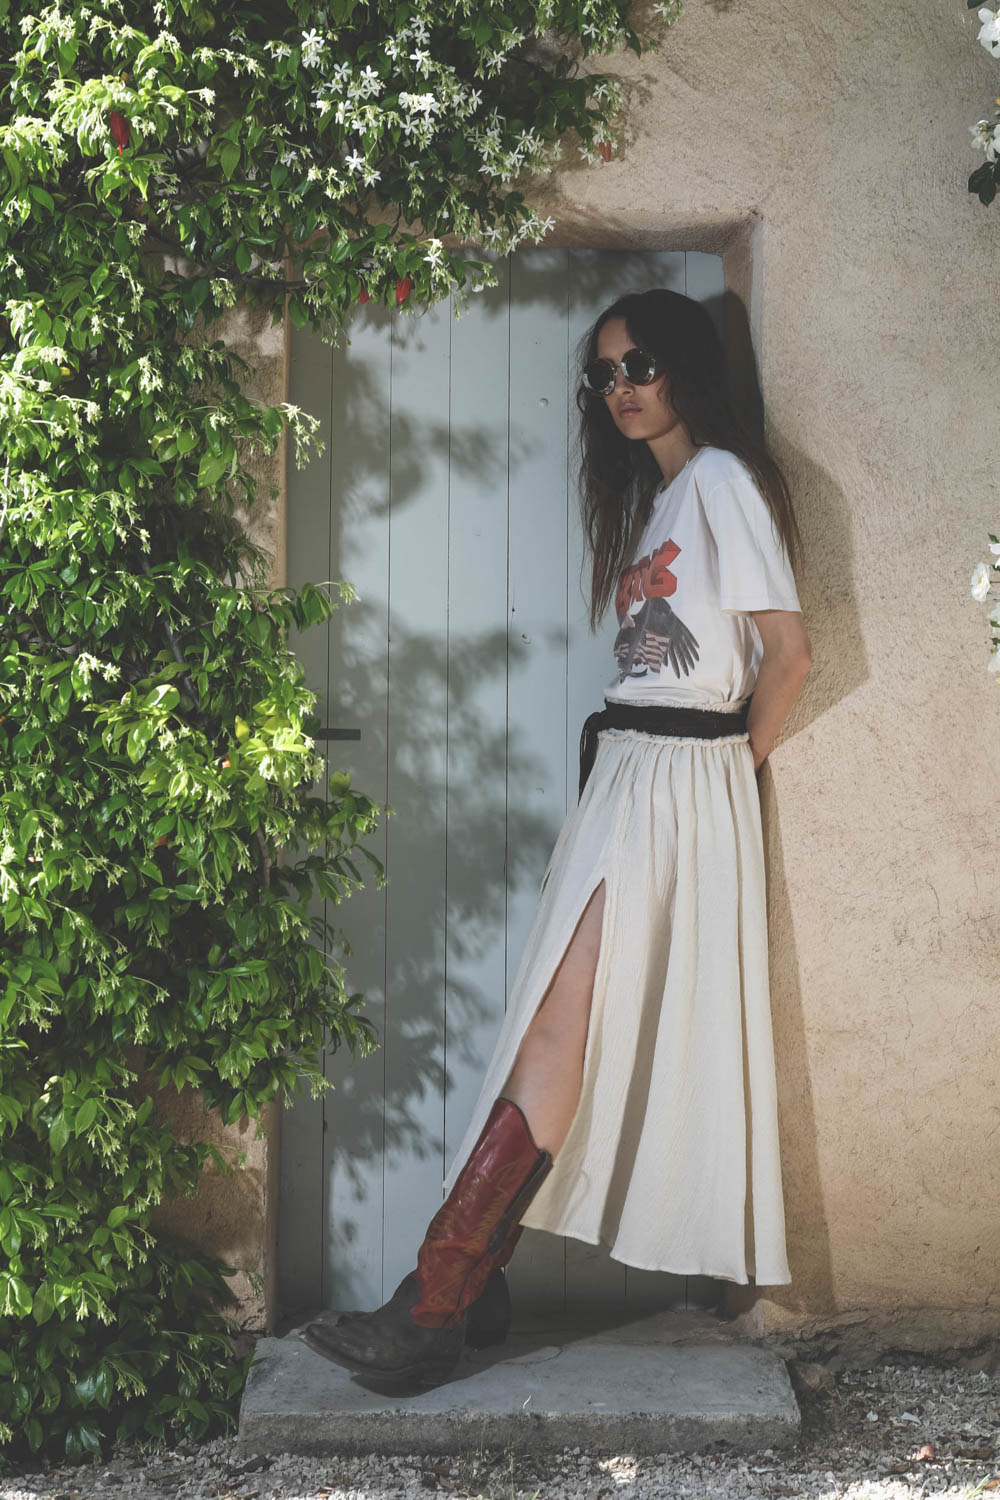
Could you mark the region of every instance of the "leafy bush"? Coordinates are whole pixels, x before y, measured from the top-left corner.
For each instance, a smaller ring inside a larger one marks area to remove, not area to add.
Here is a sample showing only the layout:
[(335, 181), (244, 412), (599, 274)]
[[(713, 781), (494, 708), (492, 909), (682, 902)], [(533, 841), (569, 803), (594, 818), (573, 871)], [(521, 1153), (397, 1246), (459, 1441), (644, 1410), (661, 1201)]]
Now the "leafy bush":
[(149, 1229), (156, 1203), (193, 1190), (213, 1146), (183, 1143), (154, 1115), (150, 1087), (193, 1088), (229, 1123), (291, 1096), (300, 1078), (321, 1090), (320, 1047), (372, 1048), (374, 1029), (346, 984), (339, 932), (308, 913), (319, 897), (338, 903), (360, 880), (377, 808), (339, 773), (323, 795), (314, 702), (288, 641), (351, 597), (348, 585), (268, 589), (265, 560), (244, 529), (258, 495), (251, 464), (291, 427), (300, 464), (312, 449), (316, 420), (286, 404), (266, 405), (244, 394), (249, 367), (209, 329), (236, 303), (267, 307), (336, 338), (355, 302), (419, 303), (496, 279), (490, 263), (443, 250), (443, 234), (504, 251), (547, 228), (505, 183), (523, 168), (537, 170), (572, 128), (587, 159), (611, 155), (608, 123), (620, 101), (614, 79), (577, 73), (581, 55), (639, 41), (624, 20), (628, 0), (565, 0), (432, 10), (429, 0), (276, 4), (215, 13), (199, 0), (1, 3), (0, 414), (6, 463), (0, 513), (0, 1150), (0, 1437), (12, 1459), (44, 1451), (81, 1459), (123, 1436), (148, 1441), (203, 1435), (232, 1421), (247, 1362), (233, 1360), (224, 1267)]

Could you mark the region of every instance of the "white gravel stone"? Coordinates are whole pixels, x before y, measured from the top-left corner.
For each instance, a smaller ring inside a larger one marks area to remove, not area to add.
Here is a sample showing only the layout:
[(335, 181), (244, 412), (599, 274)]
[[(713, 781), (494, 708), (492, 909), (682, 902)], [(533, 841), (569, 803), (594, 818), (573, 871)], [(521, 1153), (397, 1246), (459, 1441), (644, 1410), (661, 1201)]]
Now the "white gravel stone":
[[(789, 1365), (803, 1411), (803, 1436), (793, 1449), (736, 1455), (723, 1445), (696, 1453), (643, 1456), (587, 1452), (574, 1448), (544, 1456), (488, 1451), (450, 1457), (434, 1456), (304, 1459), (288, 1454), (262, 1460), (238, 1455), (232, 1438), (146, 1455), (120, 1448), (104, 1465), (54, 1465), (35, 1473), (0, 1473), (0, 1500), (78, 1500), (105, 1494), (127, 1500), (430, 1500), (436, 1496), (467, 1500), (732, 1500), (913, 1500), (914, 1496), (936, 1495), (948, 1500), (992, 1499), (993, 1487), (1000, 1493), (1000, 1377), (995, 1356), (979, 1371), (903, 1354), (896, 1363), (845, 1365), (841, 1355), (830, 1359), (832, 1382), (816, 1390), (808, 1378), (796, 1380), (796, 1360)], [(916, 1458), (929, 1445), (934, 1457)]]

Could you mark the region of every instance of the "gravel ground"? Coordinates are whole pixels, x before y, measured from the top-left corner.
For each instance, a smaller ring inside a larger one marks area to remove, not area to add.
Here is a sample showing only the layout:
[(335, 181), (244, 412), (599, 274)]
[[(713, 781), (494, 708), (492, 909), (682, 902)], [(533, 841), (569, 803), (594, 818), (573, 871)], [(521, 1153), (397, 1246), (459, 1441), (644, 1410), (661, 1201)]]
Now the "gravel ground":
[(108, 1464), (49, 1468), (43, 1472), (0, 1476), (0, 1500), (71, 1500), (100, 1495), (131, 1500), (420, 1500), (439, 1495), (468, 1500), (690, 1500), (790, 1497), (829, 1500), (892, 1500), (931, 1494), (965, 1500), (1000, 1488), (1000, 1344), (946, 1359), (898, 1351), (858, 1358), (836, 1350), (791, 1350), (760, 1340), (786, 1357), (802, 1410), (803, 1434), (796, 1448), (738, 1456), (722, 1444), (694, 1454), (612, 1455), (566, 1450), (541, 1458), (512, 1450), (472, 1452), (459, 1456), (306, 1460), (289, 1455), (271, 1459), (241, 1458), (231, 1438), (147, 1455), (122, 1448)]

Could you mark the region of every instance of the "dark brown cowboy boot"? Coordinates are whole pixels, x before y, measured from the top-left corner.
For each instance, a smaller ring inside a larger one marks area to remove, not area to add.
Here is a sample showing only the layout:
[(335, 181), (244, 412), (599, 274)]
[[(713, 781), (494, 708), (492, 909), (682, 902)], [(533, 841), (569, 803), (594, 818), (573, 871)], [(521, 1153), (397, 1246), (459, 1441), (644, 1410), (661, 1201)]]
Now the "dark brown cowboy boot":
[[(552, 1166), (552, 1154), (536, 1146), (522, 1110), (503, 1096), (496, 1099), (483, 1129), (448, 1198), (431, 1220), (418, 1254), (416, 1270), (405, 1276), (390, 1299), (373, 1313), (341, 1316), (335, 1323), (312, 1322), (299, 1335), (316, 1352), (379, 1383), (435, 1385), (449, 1377), (466, 1341), (467, 1309), (481, 1297), (495, 1267), (510, 1259), (517, 1237), (512, 1232)], [(507, 1294), (494, 1283), (492, 1311), (487, 1304), (480, 1332), (486, 1332), (490, 1343), (503, 1325), (503, 1300)]]
[[(512, 1320), (512, 1307), (510, 1295), (503, 1269), (508, 1263), (523, 1231), (520, 1225), (515, 1225), (493, 1263), (493, 1269), (480, 1295), (466, 1310), (465, 1345), (478, 1350), (504, 1343)], [(359, 1312), (348, 1312), (341, 1315), (338, 1321), (342, 1324), (370, 1315)], [(397, 1287), (395, 1296), (400, 1294), (401, 1288)]]
[(509, 1261), (522, 1232), (521, 1225), (515, 1225), (493, 1263), (493, 1268), (480, 1296), (467, 1308), (465, 1335), (465, 1344), (477, 1350), (503, 1343), (509, 1330), (512, 1314), (511, 1300), (506, 1278), (502, 1269)]

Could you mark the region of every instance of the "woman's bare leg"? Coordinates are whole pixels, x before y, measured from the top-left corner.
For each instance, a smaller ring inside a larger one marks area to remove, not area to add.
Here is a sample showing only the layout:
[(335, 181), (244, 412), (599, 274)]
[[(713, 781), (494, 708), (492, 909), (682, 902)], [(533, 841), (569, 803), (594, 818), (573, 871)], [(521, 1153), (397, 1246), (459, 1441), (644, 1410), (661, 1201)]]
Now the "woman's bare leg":
[(603, 880), (591, 896), (547, 991), (521, 1042), (517, 1057), (501, 1093), (522, 1108), (537, 1146), (555, 1155), (563, 1144), (577, 1106), (582, 1082), (582, 1068), (602, 926), (605, 890)]

